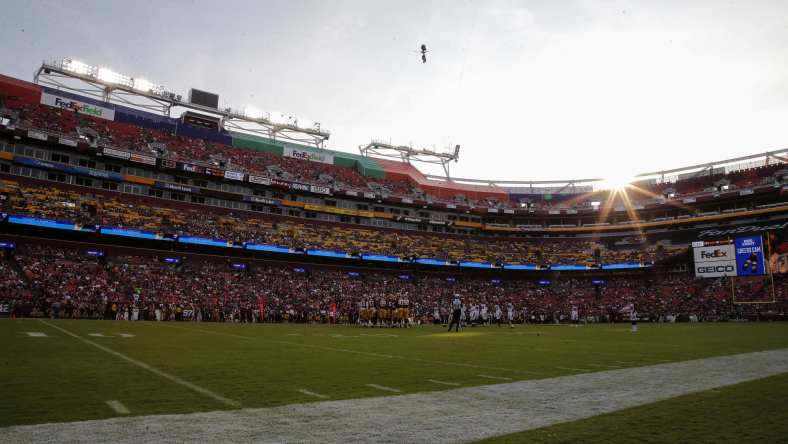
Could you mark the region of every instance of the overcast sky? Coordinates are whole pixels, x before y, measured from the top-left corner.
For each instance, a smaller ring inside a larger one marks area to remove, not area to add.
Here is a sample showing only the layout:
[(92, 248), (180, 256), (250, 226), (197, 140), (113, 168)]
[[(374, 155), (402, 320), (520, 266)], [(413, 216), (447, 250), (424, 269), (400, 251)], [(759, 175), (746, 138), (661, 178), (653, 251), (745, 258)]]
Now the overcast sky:
[[(146, 77), (184, 95), (191, 86), (219, 93), (221, 104), (241, 108), (247, 104), (321, 122), (332, 134), (327, 147), (353, 152), (373, 138), (438, 149), (461, 144), (460, 162), (452, 165), (454, 177), (509, 179), (559, 179), (633, 174), (787, 147), (788, 139), (788, 1), (436, 1), (42, 1), (4, 1), (0, 25), (0, 72), (30, 81), (41, 60), (67, 56), (133, 76)], [(428, 64), (422, 64), (417, 49), (422, 42), (429, 47)]]

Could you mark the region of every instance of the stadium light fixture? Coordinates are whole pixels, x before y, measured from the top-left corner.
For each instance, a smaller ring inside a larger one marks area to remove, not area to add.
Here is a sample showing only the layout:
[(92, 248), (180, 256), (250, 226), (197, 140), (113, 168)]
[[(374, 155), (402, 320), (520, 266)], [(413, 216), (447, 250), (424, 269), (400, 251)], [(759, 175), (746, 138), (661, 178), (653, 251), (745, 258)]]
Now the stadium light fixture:
[(130, 78), (121, 74), (115, 72), (105, 67), (102, 67), (98, 69), (96, 77), (100, 80), (104, 82), (122, 85), (133, 87), (132, 82)]
[(82, 75), (92, 75), (95, 68), (92, 66), (82, 62), (68, 58), (64, 58), (62, 62), (62, 68), (67, 71)]
[(152, 92), (156, 90), (157, 86), (151, 82), (143, 78), (134, 78), (133, 81), (133, 89), (144, 92)]
[(264, 115), (263, 111), (255, 107), (247, 105), (243, 110), (243, 115), (249, 118), (254, 119), (260, 119), (264, 117)]
[(289, 120), (287, 116), (280, 112), (270, 112), (269, 115), (269, 119), (272, 123), (279, 124), (286, 124), (290, 121)]

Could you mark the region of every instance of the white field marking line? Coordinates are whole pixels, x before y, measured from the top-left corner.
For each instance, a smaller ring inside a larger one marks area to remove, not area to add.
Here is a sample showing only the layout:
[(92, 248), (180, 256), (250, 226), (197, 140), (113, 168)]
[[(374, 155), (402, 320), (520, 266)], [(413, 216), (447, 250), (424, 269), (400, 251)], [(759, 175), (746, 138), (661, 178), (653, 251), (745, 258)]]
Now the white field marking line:
[(119, 401), (115, 400), (110, 400), (105, 403), (117, 413), (122, 414), (129, 414), (131, 413), (129, 409)]
[(539, 428), (648, 404), (684, 395), (716, 389), (788, 372), (788, 348), (782, 349), (677, 362), (668, 364), (603, 371), (507, 383), (410, 394), (294, 404), (275, 407), (178, 414), (139, 416), (74, 422), (16, 426), (0, 428), (4, 443), (65, 442), (136, 444), (142, 436), (149, 441), (191, 441), (207, 443), (246, 442), (262, 436), (269, 442), (345, 443), (350, 439), (360, 442), (419, 442), (452, 443), (472, 441)]
[(478, 377), (489, 379), (498, 380), (506, 380), (510, 381), (513, 379), (508, 377), (493, 376), (481, 374), (478, 375)]
[(214, 399), (227, 406), (234, 407), (240, 407), (240, 403), (217, 394), (205, 388), (201, 387), (175, 376), (160, 370), (145, 363), (108, 348), (93, 341), (87, 339), (44, 320), (40, 320), (43, 324), (60, 331), (85, 343), (126, 361), (159, 376), (190, 389), (198, 393)]
[(621, 368), (621, 366), (617, 365), (611, 365), (599, 364), (595, 364), (591, 363), (593, 364), (588, 364), (588, 366), (604, 368), (608, 368), (615, 369)]
[(297, 391), (303, 394), (323, 399), (327, 399), (329, 397), (306, 389), (299, 389)]
[(376, 384), (364, 384), (369, 387), (374, 388), (385, 391), (396, 393), (402, 393), (402, 390), (397, 389)]
[(48, 337), (48, 335), (46, 333), (42, 332), (25, 332), (28, 337)]
[(560, 370), (561, 370), (577, 372), (591, 372), (594, 370), (588, 369), (575, 368), (563, 367), (555, 367)]
[[(305, 347), (327, 351), (340, 352), (359, 355), (391, 359), (399, 359), (432, 364), (447, 365), (477, 369), (502, 371), (514, 373), (522, 373), (536, 375), (542, 375), (545, 373), (534, 371), (485, 366), (463, 363), (425, 359), (363, 351), (332, 347), (320, 346), (312, 344), (301, 343), (270, 339), (260, 339), (258, 341)], [(222, 332), (216, 332), (209, 330), (187, 328), (171, 325), (161, 324), (164, 326), (189, 331), (194, 331), (209, 334), (214, 334), (249, 340), (258, 340), (257, 338)]]
[(460, 386), (460, 384), (459, 383), (443, 381), (439, 380), (431, 379), (427, 379), (427, 381), (433, 383), (441, 385), (454, 386)]

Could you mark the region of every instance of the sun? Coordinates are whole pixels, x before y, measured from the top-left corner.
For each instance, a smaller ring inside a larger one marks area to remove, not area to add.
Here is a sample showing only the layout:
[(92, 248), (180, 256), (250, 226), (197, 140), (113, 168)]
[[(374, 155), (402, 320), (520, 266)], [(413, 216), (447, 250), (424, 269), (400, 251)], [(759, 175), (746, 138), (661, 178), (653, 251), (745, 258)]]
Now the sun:
[(600, 182), (600, 189), (605, 190), (618, 191), (623, 190), (630, 186), (636, 180), (634, 176), (630, 175), (622, 174), (611, 174)]

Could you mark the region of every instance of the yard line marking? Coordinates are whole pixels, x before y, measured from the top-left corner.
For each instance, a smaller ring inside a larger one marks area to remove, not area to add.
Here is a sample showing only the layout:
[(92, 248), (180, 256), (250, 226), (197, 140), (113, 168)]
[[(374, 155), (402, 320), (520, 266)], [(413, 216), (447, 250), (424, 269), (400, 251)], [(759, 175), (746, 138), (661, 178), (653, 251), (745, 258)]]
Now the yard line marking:
[(500, 380), (512, 380), (512, 378), (496, 376), (485, 375), (483, 374), (479, 374), (478, 377), (489, 379)]
[(543, 372), (478, 365), (466, 363), (417, 358), (363, 351), (333, 347), (321, 346), (310, 344), (286, 341), (270, 339), (261, 339), (229, 333), (208, 330), (189, 328), (165, 324), (156, 324), (166, 327), (189, 331), (194, 331), (209, 334), (214, 334), (242, 339), (296, 346), (338, 352), (391, 359), (400, 359), (431, 364), (448, 365), (452, 366), (486, 370), (490, 370), (537, 375), (544, 375)]
[(590, 366), (594, 367), (607, 368), (616, 369), (621, 368), (621, 366), (615, 365), (596, 364), (587, 364)]
[(129, 414), (131, 413), (129, 409), (119, 401), (115, 400), (110, 400), (105, 403), (117, 413), (122, 414)]
[(396, 393), (402, 393), (402, 391), (398, 389), (384, 386), (376, 384), (365, 384), (366, 386), (374, 388), (385, 391)]
[(556, 367), (557, 369), (562, 370), (570, 371), (585, 372), (590, 372), (593, 370), (589, 369), (572, 368), (564, 367)]
[(122, 333), (118, 333), (117, 336), (124, 338), (132, 338), (136, 336), (132, 334)]
[(442, 385), (454, 386), (458, 386), (460, 385), (459, 383), (449, 382), (431, 379), (426, 380), (429, 382)]
[(292, 404), (275, 407), (178, 414), (141, 416), (61, 423), (16, 426), (0, 428), (0, 436), (9, 443), (50, 442), (112, 442), (118, 444), (136, 444), (142, 436), (149, 441), (246, 442), (255, 437), (264, 437), (271, 442), (300, 442), (345, 443), (351, 435), (358, 442), (378, 443), (383, 439), (392, 442), (424, 442), (449, 443), (473, 441), (592, 417), (703, 391), (713, 390), (788, 372), (788, 349), (767, 351), (692, 360), (660, 365), (565, 375), (557, 377), (419, 393)]
[(328, 398), (328, 396), (313, 392), (309, 390), (305, 389), (299, 389), (298, 392), (311, 396), (319, 398), (324, 399)]
[(26, 332), (27, 336), (30, 337), (48, 337), (48, 335), (46, 333), (42, 332)]
[(97, 337), (108, 337), (101, 333), (89, 333), (88, 336)]
[(240, 407), (240, 403), (217, 394), (205, 388), (201, 387), (151, 366), (145, 363), (115, 351), (97, 343), (43, 320), (38, 320), (44, 324), (85, 343), (124, 360), (170, 381), (188, 388), (196, 392), (211, 398), (224, 404), (231, 407)]

